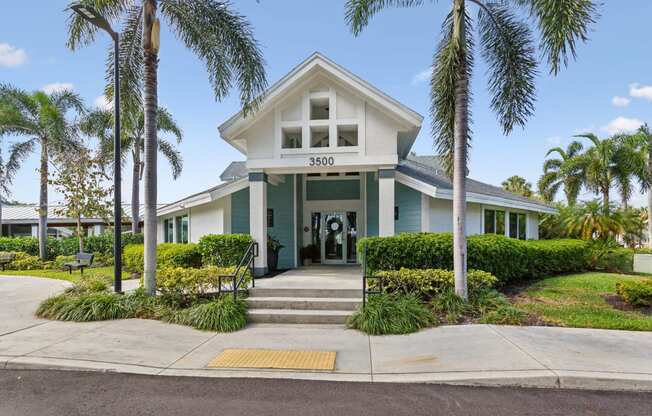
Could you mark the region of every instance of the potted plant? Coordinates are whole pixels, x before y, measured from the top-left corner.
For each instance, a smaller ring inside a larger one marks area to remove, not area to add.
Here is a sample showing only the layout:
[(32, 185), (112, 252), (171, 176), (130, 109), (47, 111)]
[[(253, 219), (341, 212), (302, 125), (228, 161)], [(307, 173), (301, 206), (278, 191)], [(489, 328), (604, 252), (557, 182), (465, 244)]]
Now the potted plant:
[(300, 256), (302, 260), (302, 265), (304, 266), (308, 266), (312, 265), (313, 255), (313, 246), (314, 245), (310, 244), (300, 249)]
[(281, 242), (268, 234), (267, 245), (267, 260), (268, 270), (271, 272), (277, 270), (278, 266), (278, 257), (280, 250), (285, 247), (280, 243)]

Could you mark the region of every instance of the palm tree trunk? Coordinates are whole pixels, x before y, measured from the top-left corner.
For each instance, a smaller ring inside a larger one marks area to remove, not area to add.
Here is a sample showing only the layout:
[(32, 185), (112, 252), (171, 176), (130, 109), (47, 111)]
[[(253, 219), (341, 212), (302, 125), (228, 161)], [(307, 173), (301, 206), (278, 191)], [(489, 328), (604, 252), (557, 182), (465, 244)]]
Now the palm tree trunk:
[(48, 158), (48, 142), (46, 138), (41, 138), (41, 145), (40, 170), (40, 186), (39, 209), (39, 223), (38, 228), (39, 250), (39, 255), (42, 260), (47, 260), (47, 224), (48, 202)]
[(140, 230), (139, 223), (140, 219), (139, 215), (140, 205), (139, 197), (140, 191), (140, 172), (141, 168), (140, 153), (140, 145), (139, 140), (136, 140), (134, 144), (133, 155), (132, 187), (131, 207), (132, 213), (132, 233), (137, 234)]
[(83, 231), (81, 221), (81, 217), (78, 217), (77, 220), (76, 224), (78, 241), (79, 249), (79, 253), (80, 253), (84, 252), (83, 233)]
[(157, 0), (145, 0), (143, 13), (144, 23), (143, 41), (144, 59), (144, 158), (145, 165), (144, 180), (144, 200), (145, 204), (144, 219), (144, 287), (147, 294), (152, 295), (156, 294), (156, 270), (157, 220), (156, 215), (157, 193), (157, 123), (156, 119), (157, 101), (157, 70), (158, 60), (157, 51), (153, 48), (152, 39), (152, 31), (156, 17)]
[(468, 85), (466, 47), (465, 7), (464, 0), (454, 0), (453, 17), (454, 21), (452, 42), (457, 43), (460, 56), (460, 64), (458, 68), (458, 77), (455, 90), (454, 142), (453, 181), (453, 256), (455, 279), (455, 293), (464, 299), (468, 299), (467, 280), (467, 253), (466, 230), (466, 171), (468, 124)]
[(605, 215), (609, 215), (610, 209), (610, 193), (609, 188), (606, 188), (602, 190), (603, 196), (603, 210)]

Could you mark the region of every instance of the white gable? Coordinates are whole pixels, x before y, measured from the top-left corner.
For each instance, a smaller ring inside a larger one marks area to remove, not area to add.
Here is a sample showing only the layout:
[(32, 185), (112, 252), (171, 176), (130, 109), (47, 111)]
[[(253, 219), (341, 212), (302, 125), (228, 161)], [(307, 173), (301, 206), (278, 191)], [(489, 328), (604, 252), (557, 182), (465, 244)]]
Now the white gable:
[(245, 119), (240, 112), (219, 127), (222, 137), (244, 153), (247, 157), (247, 168), (252, 169), (297, 170), (333, 166), (363, 169), (367, 166), (394, 165), (407, 154), (421, 126), (422, 117), (336, 64), (319, 54), (314, 54), (268, 90), (258, 111)]

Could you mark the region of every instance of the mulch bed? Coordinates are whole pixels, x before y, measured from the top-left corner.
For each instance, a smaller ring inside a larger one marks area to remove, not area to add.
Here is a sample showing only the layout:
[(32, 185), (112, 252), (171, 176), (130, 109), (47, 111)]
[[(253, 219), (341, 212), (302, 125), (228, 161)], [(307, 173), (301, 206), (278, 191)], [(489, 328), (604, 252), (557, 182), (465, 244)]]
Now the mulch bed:
[(650, 306), (638, 307), (630, 305), (623, 301), (618, 295), (612, 294), (605, 294), (602, 296), (606, 302), (615, 309), (632, 312), (638, 312), (648, 316), (652, 316), (652, 307)]

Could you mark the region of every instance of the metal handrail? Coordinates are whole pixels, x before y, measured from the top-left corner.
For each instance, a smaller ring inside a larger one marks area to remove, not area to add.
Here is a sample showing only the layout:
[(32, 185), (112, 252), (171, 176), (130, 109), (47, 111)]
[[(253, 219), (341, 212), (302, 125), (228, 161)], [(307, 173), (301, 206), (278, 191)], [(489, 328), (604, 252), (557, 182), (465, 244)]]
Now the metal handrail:
[[(237, 266), (235, 271), (229, 275), (218, 275), (218, 294), (225, 292), (233, 292), (234, 299), (237, 299), (237, 294), (240, 289), (240, 287), (246, 278), (246, 272), (248, 268), (252, 279), (252, 287), (255, 287), (254, 266), (254, 260), (258, 255), (258, 243), (252, 242), (248, 247)], [(224, 278), (233, 280), (232, 289), (222, 289), (222, 282)]]
[[(384, 286), (384, 278), (380, 276), (368, 275), (367, 270), (367, 251), (368, 247), (365, 245), (363, 252), (363, 262), (362, 285), (362, 303), (363, 309), (366, 305), (367, 295), (383, 294)], [(379, 282), (379, 290), (369, 290), (368, 287), (369, 287), (368, 282), (369, 279), (377, 279)]]

